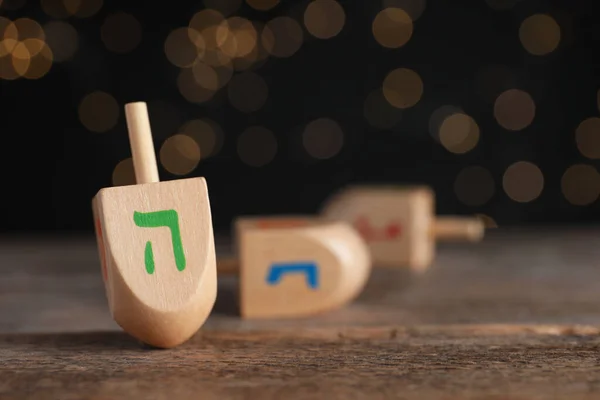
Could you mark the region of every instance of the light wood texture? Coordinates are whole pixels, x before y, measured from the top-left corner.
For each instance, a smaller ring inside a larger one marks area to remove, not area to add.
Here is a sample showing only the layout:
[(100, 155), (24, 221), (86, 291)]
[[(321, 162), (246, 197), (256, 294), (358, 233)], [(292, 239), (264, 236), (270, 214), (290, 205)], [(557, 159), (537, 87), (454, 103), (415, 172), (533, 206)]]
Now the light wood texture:
[(344, 221), (353, 225), (368, 244), (374, 263), (388, 267), (408, 267), (421, 272), (429, 267), (435, 258), (436, 240), (459, 240), (478, 241), (483, 237), (484, 223), (478, 218), (436, 217), (434, 194), (430, 187), (422, 186), (374, 186), (351, 186), (333, 195), (322, 207), (321, 216), (330, 219)]
[(151, 130), (149, 117), (146, 103), (141, 102), (130, 103), (125, 105), (125, 111), (131, 150), (137, 184), (139, 184), (159, 182), (159, 177)]
[(263, 229), (286, 228), (291, 228), (302, 227), (311, 224), (320, 223), (321, 221), (318, 216), (312, 215), (265, 215), (255, 216), (239, 216), (235, 218), (232, 225), (233, 250), (235, 253), (239, 249), (241, 233), (245, 230), (258, 228)]
[(482, 240), (485, 232), (485, 227), (483, 222), (479, 218), (460, 217), (438, 216), (433, 220), (432, 228), (434, 239), (432, 240), (459, 241), (467, 241), (476, 242)]
[(115, 321), (132, 336), (152, 346), (167, 348), (176, 346), (186, 341), (202, 326), (212, 309), (216, 296), (216, 264), (210, 205), (205, 178), (184, 179), (158, 183), (155, 177), (156, 164), (145, 103), (135, 103), (126, 105), (134, 166), (142, 171), (137, 178), (140, 184), (101, 189), (92, 201), (96, 230), (96, 234), (109, 308)]
[[(600, 265), (600, 229), (562, 229), (547, 227), (538, 230), (492, 229), (476, 247), (466, 243), (440, 244), (435, 262), (425, 273), (415, 278), (405, 269), (374, 269), (364, 290), (354, 303), (329, 313), (300, 319), (240, 320), (237, 309), (238, 284), (236, 278), (220, 278), (216, 306), (200, 332), (177, 348), (157, 352), (143, 347), (120, 329), (111, 318), (105, 299), (96, 246), (91, 237), (74, 236), (70, 238), (0, 237), (0, 397), (4, 400), (28, 399), (45, 400), (277, 399), (299, 400), (316, 398), (364, 400), (396, 399), (415, 400), (535, 400), (548, 399), (593, 400), (600, 398), (598, 379), (598, 348), (600, 344)], [(227, 256), (229, 244), (216, 237), (217, 254)]]
[(320, 222), (322, 223), (290, 228), (255, 227), (243, 229), (240, 234), (240, 308), (242, 318), (281, 318), (299, 317), (324, 313), (343, 306), (359, 295), (370, 275), (371, 261), (368, 249), (356, 231), (348, 224), (336, 222)]

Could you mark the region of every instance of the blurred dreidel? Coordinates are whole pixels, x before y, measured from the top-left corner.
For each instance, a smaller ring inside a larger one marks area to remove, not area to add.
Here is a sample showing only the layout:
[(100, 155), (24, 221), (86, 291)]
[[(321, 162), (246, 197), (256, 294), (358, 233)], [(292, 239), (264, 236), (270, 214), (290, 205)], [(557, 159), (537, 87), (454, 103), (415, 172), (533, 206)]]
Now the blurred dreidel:
[(210, 205), (206, 181), (201, 177), (160, 182), (146, 104), (141, 101), (125, 105), (128, 130), (137, 184), (133, 185), (100, 189), (92, 202), (98, 245), (109, 308), (114, 319), (128, 334), (149, 345), (161, 348), (170, 348), (185, 342), (203, 325), (214, 305), (217, 290), (215, 250)]
[(344, 222), (315, 222), (301, 226), (280, 224), (280, 225), (245, 224), (238, 225), (237, 258), (219, 258), (217, 267), (219, 274), (239, 274), (240, 306), (240, 314), (244, 319), (304, 317), (324, 313), (341, 307), (350, 302), (359, 295), (366, 283), (370, 274), (371, 262), (368, 248), (354, 228)]
[(319, 214), (324, 218), (348, 222), (356, 228), (369, 246), (374, 265), (395, 267), (404, 266), (420, 271), (426, 269), (432, 262), (435, 255), (436, 241), (444, 240), (478, 241), (482, 239), (485, 229), (483, 221), (476, 217), (435, 216), (435, 201), (433, 189), (425, 186), (395, 186), (350, 186), (339, 192), (326, 201)]

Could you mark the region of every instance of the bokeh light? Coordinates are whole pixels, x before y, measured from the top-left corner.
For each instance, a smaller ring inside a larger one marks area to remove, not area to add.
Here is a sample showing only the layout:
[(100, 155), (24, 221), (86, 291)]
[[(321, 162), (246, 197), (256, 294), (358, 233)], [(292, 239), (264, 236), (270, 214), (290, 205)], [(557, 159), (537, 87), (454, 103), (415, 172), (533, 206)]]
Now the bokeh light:
[(187, 122), (180, 127), (179, 133), (186, 135), (194, 139), (198, 145), (203, 159), (216, 155), (221, 149), (223, 141), (223, 133), (220, 127), (214, 121), (205, 119), (195, 119)]
[[(50, 71), (53, 64), (53, 54), (50, 48), (46, 44), (42, 42), (42, 45), (39, 51), (35, 52), (33, 56), (29, 52), (28, 64), (27, 68), (20, 74), (27, 79), (39, 79), (45, 76)], [(23, 57), (25, 57), (28, 52), (26, 42), (21, 42), (20, 44), (23, 48)], [(17, 54), (18, 46), (13, 54)]]
[(388, 48), (399, 48), (405, 45), (411, 39), (413, 32), (413, 21), (407, 12), (400, 8), (390, 7), (379, 12), (374, 19), (372, 26), (372, 32), (376, 41), (382, 46)]
[(295, 54), (301, 47), (304, 39), (302, 29), (298, 23), (293, 18), (282, 16), (270, 20), (265, 26), (261, 35), (261, 39), (266, 51), (274, 57), (283, 58), (289, 57)]
[(132, 158), (130, 157), (119, 162), (115, 167), (112, 174), (112, 186), (121, 186), (132, 185), (136, 184), (135, 171)]
[(480, 133), (479, 127), (475, 120), (470, 116), (463, 113), (457, 112), (446, 117), (441, 124), (439, 131), (439, 142), (449, 151), (456, 154), (464, 154), (475, 148), (479, 141)]
[(464, 114), (464, 111), (460, 107), (452, 105), (443, 105), (433, 111), (429, 119), (429, 132), (434, 139), (441, 144), (440, 139), (440, 130), (442, 125), (446, 119), (455, 114)]
[(342, 129), (336, 121), (328, 118), (320, 118), (308, 123), (303, 133), (303, 144), (306, 151), (311, 157), (322, 160), (332, 158), (340, 152), (344, 143), (344, 134)]
[(426, 7), (426, 0), (383, 0), (382, 2), (383, 8), (397, 8), (401, 9), (407, 13), (414, 22), (419, 19), (423, 13)]
[(423, 83), (419, 75), (413, 70), (405, 68), (400, 68), (392, 71), (385, 77), (383, 84), (383, 93), (388, 102), (393, 106), (402, 109), (413, 107), (421, 98), (423, 93)]
[(217, 35), (219, 44), (219, 50), (229, 57), (230, 59), (246, 57), (250, 55), (257, 45), (258, 39), (258, 34), (253, 23), (245, 18), (237, 17), (232, 17), (222, 22), (219, 26)]
[(196, 61), (191, 69), (194, 79), (197, 84), (205, 89), (212, 91), (216, 91), (221, 87), (219, 77), (217, 73), (214, 68), (201, 61)]
[(539, 197), (544, 187), (544, 178), (542, 172), (538, 166), (530, 162), (520, 161), (509, 166), (503, 176), (503, 188), (508, 197), (517, 202), (522, 203), (531, 202)]
[(120, 115), (118, 103), (114, 97), (108, 93), (101, 91), (95, 91), (85, 96), (80, 103), (78, 110), (81, 123), (90, 131), (99, 133), (106, 132), (113, 128), (117, 123)]
[(546, 55), (554, 51), (559, 45), (561, 38), (561, 32), (560, 27), (554, 18), (545, 14), (535, 14), (525, 19), (522, 23), (519, 30), (519, 37), (522, 45), (530, 54), (538, 56)]
[(270, 163), (274, 158), (278, 149), (277, 141), (275, 136), (269, 129), (259, 126), (254, 126), (247, 129), (238, 137), (237, 144), (237, 150), (241, 161), (250, 166), (255, 167), (261, 167)]
[(257, 10), (261, 11), (265, 11), (273, 9), (276, 6), (280, 3), (279, 0), (246, 0), (246, 3), (251, 7)]
[(76, 29), (69, 23), (62, 21), (52, 21), (45, 24), (43, 28), (46, 36), (46, 42), (52, 51), (55, 62), (64, 62), (72, 59), (79, 46), (79, 38)]
[(594, 166), (583, 164), (577, 164), (568, 168), (563, 175), (561, 181), (561, 186), (562, 192), (567, 201), (573, 205), (580, 206), (590, 205), (596, 201), (600, 195), (600, 175)]
[(386, 100), (382, 89), (375, 89), (368, 94), (364, 102), (363, 110), (364, 116), (368, 123), (375, 128), (380, 129), (391, 129), (397, 125), (402, 119), (402, 112), (399, 108), (394, 107)]
[(31, 79), (38, 79), (46, 75), (51, 68), (53, 61), (53, 56), (52, 52), (45, 42), (46, 37), (43, 28), (35, 21), (30, 18), (23, 17), (12, 21), (4, 17), (0, 17), (0, 78), (6, 80), (15, 80), (20, 78)]
[(233, 77), (228, 86), (228, 95), (231, 105), (240, 111), (247, 113), (254, 112), (260, 109), (265, 103), (268, 97), (268, 87), (263, 78), (252, 72), (244, 72)]
[(307, 30), (310, 34), (320, 39), (329, 39), (338, 35), (344, 26), (346, 17), (343, 7), (336, 0), (314, 0), (309, 3), (304, 14), (304, 23)]
[(180, 27), (171, 31), (167, 37), (164, 44), (164, 52), (169, 62), (178, 67), (182, 68), (192, 66), (200, 54), (202, 54), (205, 50), (205, 42), (201, 35), (194, 29), (186, 27)]
[(494, 115), (499, 125), (508, 130), (517, 131), (521, 130), (527, 127), (533, 122), (536, 111), (536, 107), (532, 98), (527, 92), (516, 89), (511, 89), (502, 93), (496, 100), (494, 106)]
[(197, 167), (201, 157), (201, 149), (197, 142), (192, 138), (184, 134), (175, 134), (167, 139), (160, 148), (159, 157), (161, 164), (167, 171), (175, 175), (185, 175), (190, 173)]
[(488, 202), (493, 196), (495, 192), (495, 183), (493, 177), (489, 171), (483, 167), (479, 166), (471, 166), (463, 169), (457, 176), (454, 185), (454, 191), (459, 201), (468, 206), (481, 206)]
[(116, 53), (128, 53), (135, 49), (141, 41), (142, 35), (142, 28), (140, 23), (133, 15), (122, 12), (118, 12), (107, 17), (101, 27), (101, 38), (107, 49)]
[(498, 228), (498, 224), (497, 223), (493, 218), (488, 215), (484, 214), (475, 214), (475, 218), (476, 217), (482, 222), (483, 222), (485, 228), (487, 229)]
[(187, 101), (198, 104), (207, 102), (213, 98), (215, 91), (200, 85), (197, 81), (191, 68), (185, 68), (180, 71), (177, 80), (177, 85), (180, 93)]
[(575, 136), (577, 147), (582, 155), (590, 159), (600, 159), (600, 118), (596, 117), (591, 117), (580, 123), (576, 130), (576, 136)]
[(258, 68), (267, 61), (269, 54), (264, 45), (262, 38), (262, 33), (264, 30), (264, 24), (253, 20), (252, 24), (256, 33), (256, 42), (249, 53), (243, 56), (234, 58), (232, 61), (233, 68), (237, 71), (243, 71), (252, 68)]

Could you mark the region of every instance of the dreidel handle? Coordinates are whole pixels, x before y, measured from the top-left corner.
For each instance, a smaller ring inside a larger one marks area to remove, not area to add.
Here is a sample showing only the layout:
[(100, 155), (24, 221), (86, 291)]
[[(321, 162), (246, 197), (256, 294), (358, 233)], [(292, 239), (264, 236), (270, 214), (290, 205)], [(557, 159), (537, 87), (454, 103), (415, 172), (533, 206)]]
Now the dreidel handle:
[(485, 228), (483, 222), (479, 218), (459, 217), (436, 217), (433, 223), (432, 231), (434, 237), (438, 240), (455, 240), (478, 241), (483, 238)]
[(134, 102), (125, 105), (125, 111), (131, 150), (137, 184), (152, 183), (159, 182), (159, 177), (150, 124), (146, 102)]

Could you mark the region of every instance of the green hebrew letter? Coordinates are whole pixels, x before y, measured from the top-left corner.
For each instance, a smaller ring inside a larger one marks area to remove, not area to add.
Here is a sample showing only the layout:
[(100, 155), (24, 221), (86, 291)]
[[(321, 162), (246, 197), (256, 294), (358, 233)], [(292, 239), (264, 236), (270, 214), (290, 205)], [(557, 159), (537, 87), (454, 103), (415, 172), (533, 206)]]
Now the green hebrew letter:
[[(172, 244), (176, 266), (179, 271), (183, 271), (186, 267), (186, 263), (181, 237), (177, 212), (173, 209), (160, 211), (144, 213), (135, 211), (133, 216), (135, 224), (140, 227), (156, 228), (157, 227), (169, 227), (171, 234)], [(145, 251), (145, 263), (147, 274), (153, 274), (155, 267), (152, 246), (152, 242), (147, 241)]]

